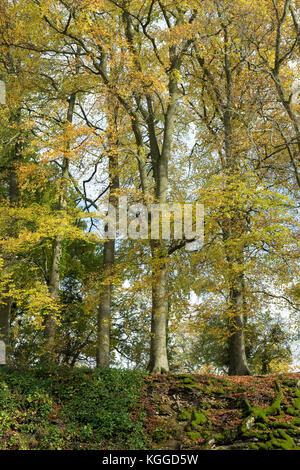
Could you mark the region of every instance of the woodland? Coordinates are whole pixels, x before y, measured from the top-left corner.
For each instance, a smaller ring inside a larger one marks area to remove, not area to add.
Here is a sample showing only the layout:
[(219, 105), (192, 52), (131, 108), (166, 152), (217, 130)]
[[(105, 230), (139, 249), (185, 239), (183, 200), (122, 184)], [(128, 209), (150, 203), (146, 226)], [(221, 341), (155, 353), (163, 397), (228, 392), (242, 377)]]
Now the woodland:
[[(0, 275), (0, 335), (8, 367), (58, 366), (74, 369), (147, 371), (151, 374), (188, 373), (239, 376), (290, 373), (297, 371), (300, 309), (299, 246), (300, 133), (299, 126), (300, 81), (299, 70), (299, 5), (296, 0), (1, 0), (0, 6)], [(190, 238), (110, 238), (99, 235), (99, 206), (119, 208), (119, 199), (126, 196), (129, 204), (150, 208), (151, 204), (204, 204), (204, 238), (202, 246), (194, 249)]]

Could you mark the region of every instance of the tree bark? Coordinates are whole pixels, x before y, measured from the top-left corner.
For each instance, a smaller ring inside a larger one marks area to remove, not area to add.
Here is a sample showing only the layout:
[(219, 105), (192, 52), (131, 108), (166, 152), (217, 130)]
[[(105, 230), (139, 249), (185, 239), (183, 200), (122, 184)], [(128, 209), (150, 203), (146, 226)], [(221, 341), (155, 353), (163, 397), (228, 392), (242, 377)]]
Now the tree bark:
[[(18, 164), (19, 164), (22, 158), (22, 143), (19, 137), (16, 141), (12, 147), (10, 151), (10, 159), (9, 157), (10, 165), (8, 179), (8, 191), (9, 201), (10, 205), (14, 205), (18, 204), (19, 200)], [(6, 361), (8, 363), (9, 355), (9, 338), (10, 320), (11, 310), (13, 299), (5, 297), (2, 299), (0, 299), (0, 340), (4, 341), (5, 345)], [(21, 118), (19, 110), (16, 115), (12, 119), (18, 122)], [(9, 260), (7, 260), (5, 254), (3, 254), (4, 261), (9, 263)]]
[(230, 293), (229, 331), (230, 335), (229, 342), (229, 375), (250, 375), (250, 371), (248, 367), (245, 351), (244, 330), (243, 307), (244, 301), (244, 297), (243, 293), (244, 289), (243, 282), (243, 276), (239, 276), (235, 283), (235, 286), (231, 288)]
[(167, 351), (167, 333), (168, 311), (168, 270), (164, 261), (160, 266), (156, 265), (158, 257), (158, 252), (161, 251), (161, 244), (158, 245), (158, 249), (152, 241), (152, 256), (155, 261), (155, 268), (152, 273), (152, 308), (151, 331), (150, 358), (149, 367), (150, 373), (167, 373), (169, 370)]
[[(229, 302), (229, 310), (228, 314), (229, 318), (229, 375), (249, 375), (250, 373), (247, 362), (245, 351), (243, 310), (244, 300), (244, 278), (243, 274), (237, 274), (233, 272), (229, 274), (234, 277), (230, 279)], [(223, 110), (224, 139), (225, 161), (225, 179), (240, 171), (240, 165), (237, 152), (234, 152), (233, 145), (232, 112), (233, 101), (232, 94), (232, 77), (230, 51), (229, 37), (227, 27), (222, 23), (224, 34), (224, 61), (226, 100)], [(223, 228), (223, 234), (225, 242), (232, 237), (235, 238), (239, 233), (241, 225), (240, 219), (242, 215), (238, 213), (230, 217), (229, 226)], [(232, 252), (233, 248), (230, 248), (227, 254), (227, 260), (230, 266), (241, 266), (243, 262), (243, 251), (238, 253)]]
[[(96, 363), (97, 367), (109, 367), (110, 361), (110, 335), (111, 313), (111, 302), (112, 286), (110, 281), (102, 287), (101, 300), (98, 310), (98, 322), (97, 329), (98, 327), (97, 342)], [(115, 244), (115, 240), (109, 240), (104, 243), (103, 266), (104, 276), (108, 278), (111, 274), (114, 262)]]
[[(110, 277), (113, 269), (115, 254), (115, 240), (111, 239), (104, 242), (103, 255), (103, 271), (104, 279), (108, 279), (102, 287), (101, 300), (98, 309), (96, 359), (96, 367), (109, 367), (110, 363), (110, 340), (111, 310), (112, 284)], [(109, 179), (110, 183), (109, 204), (113, 206), (117, 209), (118, 203), (118, 197), (117, 192), (119, 188), (119, 174), (117, 150), (118, 150), (118, 139), (116, 141), (109, 136), (111, 153), (109, 156)], [(116, 128), (117, 112), (116, 110), (113, 117), (108, 116), (108, 120), (111, 121), (111, 125)]]
[(2, 299), (0, 305), (0, 340), (1, 340), (5, 343), (6, 349), (6, 355), (7, 353), (7, 347), (9, 344), (9, 333), (10, 317), (12, 301), (11, 299)]

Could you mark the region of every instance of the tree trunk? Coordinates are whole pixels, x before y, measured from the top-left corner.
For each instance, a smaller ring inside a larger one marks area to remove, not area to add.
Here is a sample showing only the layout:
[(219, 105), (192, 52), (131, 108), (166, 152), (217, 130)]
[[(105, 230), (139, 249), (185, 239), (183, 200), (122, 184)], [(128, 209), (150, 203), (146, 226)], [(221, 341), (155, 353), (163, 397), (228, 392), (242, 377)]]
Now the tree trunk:
[[(167, 332), (168, 310), (168, 270), (164, 262), (161, 267), (160, 265), (154, 269), (152, 275), (152, 308), (151, 331), (150, 361), (149, 366), (150, 373), (167, 373), (169, 369), (167, 353)], [(153, 251), (153, 258), (157, 261), (157, 254), (155, 248)]]
[[(10, 152), (10, 169), (8, 177), (9, 199), (9, 203), (12, 205), (16, 205), (19, 201), (19, 186), (17, 168), (22, 158), (22, 141), (18, 138), (16, 142), (13, 146)], [(10, 321), (11, 307), (14, 299), (8, 298), (0, 299), (0, 340), (4, 341), (5, 345), (6, 361), (8, 361), (9, 351), (9, 335)], [(15, 120), (20, 121), (20, 113), (18, 112), (14, 118)], [(5, 259), (5, 254), (3, 254), (4, 260), (5, 262), (9, 263), (9, 261)]]
[[(57, 300), (59, 297), (60, 268), (62, 256), (62, 249), (63, 239), (59, 236), (57, 236), (54, 241), (53, 245), (52, 258), (52, 263), (50, 275), (49, 280), (49, 291), (51, 298)], [(56, 319), (54, 314), (49, 314), (45, 320), (45, 327), (44, 334), (46, 342), (46, 346), (47, 354), (50, 355), (54, 354), (55, 342), (56, 323)]]
[(0, 340), (4, 342), (5, 343), (6, 353), (6, 362), (8, 353), (7, 348), (9, 345), (9, 335), (10, 315), (11, 311), (12, 301), (11, 299), (2, 299), (0, 305)]
[[(243, 274), (238, 274), (233, 271), (229, 274), (233, 276), (229, 293), (229, 300), (230, 304), (229, 311), (229, 375), (249, 375), (250, 373), (247, 363), (245, 351), (243, 310), (244, 300), (244, 278)], [(224, 33), (224, 66), (226, 86), (226, 102), (223, 108), (224, 141), (225, 159), (225, 177), (231, 177), (234, 173), (238, 174), (240, 167), (238, 152), (233, 149), (232, 111), (233, 104), (232, 89), (231, 58), (231, 51), (229, 35), (227, 30), (227, 26), (222, 25)], [(238, 212), (230, 218), (229, 224), (226, 228), (227, 223), (224, 224), (223, 234), (225, 242), (233, 236), (233, 238), (239, 235), (241, 223), (241, 216)], [(230, 266), (242, 266), (243, 262), (243, 247), (238, 254), (231, 251), (235, 248), (230, 248), (227, 254), (227, 260)]]
[[(52, 264), (49, 279), (49, 292), (51, 297), (55, 300), (59, 300), (60, 267), (62, 258), (63, 248), (63, 238), (59, 235), (57, 235), (53, 243), (52, 260)], [(56, 319), (55, 314), (50, 313), (45, 319), (45, 327), (44, 331), (45, 343), (45, 357), (46, 361), (54, 361), (55, 349)], [(67, 206), (66, 194), (67, 192), (67, 184), (69, 176), (69, 161), (67, 157), (63, 157), (63, 161), (61, 179), (61, 193), (59, 199), (59, 210), (61, 211), (66, 210)], [(76, 97), (76, 93), (72, 93), (69, 100), (67, 115), (67, 122), (72, 123)], [(70, 144), (68, 141), (65, 149), (68, 150)]]
[[(100, 304), (98, 310), (96, 358), (96, 367), (109, 367), (110, 363), (110, 338), (111, 308), (112, 284), (110, 277), (113, 269), (115, 253), (115, 240), (109, 239), (104, 243), (103, 262), (103, 274), (106, 281), (102, 288)], [(109, 169), (110, 192), (109, 195), (109, 204), (113, 206), (117, 209), (118, 203), (119, 176), (118, 159), (118, 141), (113, 136), (109, 135), (108, 138), (110, 142)], [(113, 128), (117, 129), (117, 108), (116, 108), (113, 115), (108, 115), (108, 120)], [(113, 105), (111, 102), (110, 110)]]
[[(109, 367), (110, 361), (110, 334), (111, 312), (111, 298), (112, 286), (110, 280), (109, 283), (104, 285), (101, 294), (101, 300), (98, 311), (98, 325), (97, 344), (96, 363), (97, 367)], [(114, 261), (115, 240), (109, 240), (104, 243), (103, 265), (105, 277), (110, 277)]]
[(250, 375), (250, 371), (248, 367), (245, 351), (244, 332), (243, 307), (244, 300), (243, 297), (243, 279), (241, 275), (230, 292), (230, 301), (229, 324), (229, 330), (230, 334), (229, 343), (229, 375)]

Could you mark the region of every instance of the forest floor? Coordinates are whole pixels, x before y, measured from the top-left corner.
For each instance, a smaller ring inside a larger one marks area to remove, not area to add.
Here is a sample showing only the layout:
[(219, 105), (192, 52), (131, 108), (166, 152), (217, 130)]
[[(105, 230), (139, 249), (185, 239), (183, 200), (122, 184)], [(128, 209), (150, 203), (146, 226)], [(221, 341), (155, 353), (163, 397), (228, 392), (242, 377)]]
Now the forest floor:
[(0, 450), (139, 450), (281, 450), (300, 450), (300, 372), (261, 376), (246, 376), (240, 377), (180, 374), (172, 374), (151, 376), (140, 372), (115, 369), (94, 370), (83, 368), (60, 368), (47, 369), (38, 367), (22, 368), (4, 366), (0, 368)]
[(149, 436), (157, 449), (200, 449), (223, 450), (246, 449), (260, 450), (283, 449), (287, 450), (300, 449), (300, 372), (277, 375), (255, 376), (227, 376), (181, 375), (149, 376), (146, 380), (143, 392), (143, 402), (147, 415), (146, 428)]

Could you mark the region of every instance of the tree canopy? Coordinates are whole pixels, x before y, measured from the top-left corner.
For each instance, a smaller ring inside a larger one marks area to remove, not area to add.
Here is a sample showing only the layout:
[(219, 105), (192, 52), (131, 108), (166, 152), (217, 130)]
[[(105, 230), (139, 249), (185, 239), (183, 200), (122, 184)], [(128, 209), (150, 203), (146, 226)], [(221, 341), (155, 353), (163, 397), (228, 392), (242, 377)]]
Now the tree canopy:
[[(0, 7), (0, 79), (5, 85), (5, 98), (0, 106), (0, 335), (6, 346), (7, 362), (28, 365), (39, 362), (104, 367), (114, 365), (149, 369), (152, 373), (209, 368), (234, 375), (270, 372), (295, 365), (293, 343), (299, 334), (299, 190), (300, 186), (299, 79), (299, 29), (297, 4), (292, 0), (221, 0), (75, 0), (4, 0)], [(204, 234), (200, 244), (194, 235), (176, 237), (176, 209), (181, 213), (189, 206), (194, 229), (197, 221), (196, 207), (202, 204)], [(157, 237), (151, 224), (153, 207), (170, 208), (170, 238), (165, 236), (162, 227), (169, 219), (162, 213)], [(111, 237), (105, 212), (110, 210), (118, 216), (118, 229), (126, 222), (129, 236)], [(106, 231), (99, 230), (106, 220)]]

